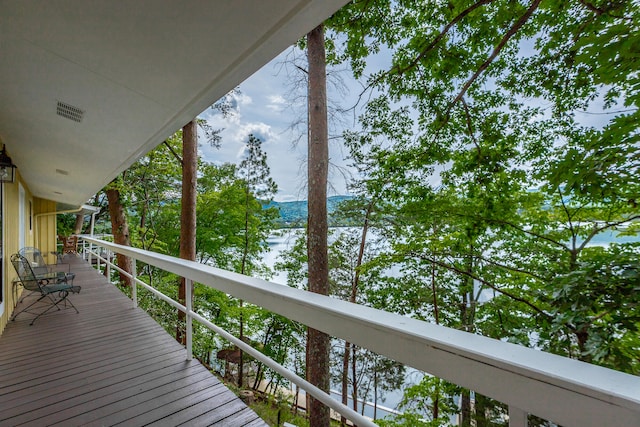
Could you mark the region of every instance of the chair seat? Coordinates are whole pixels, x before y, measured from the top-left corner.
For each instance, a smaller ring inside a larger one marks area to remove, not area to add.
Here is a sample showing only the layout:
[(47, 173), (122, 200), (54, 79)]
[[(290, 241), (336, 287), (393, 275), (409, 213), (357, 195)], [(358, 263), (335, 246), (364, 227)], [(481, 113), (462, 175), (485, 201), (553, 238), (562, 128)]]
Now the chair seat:
[(53, 293), (61, 291), (67, 291), (73, 293), (79, 293), (82, 287), (78, 286), (73, 286), (66, 283), (59, 283), (61, 284), (44, 285), (43, 288), (46, 292), (47, 293)]

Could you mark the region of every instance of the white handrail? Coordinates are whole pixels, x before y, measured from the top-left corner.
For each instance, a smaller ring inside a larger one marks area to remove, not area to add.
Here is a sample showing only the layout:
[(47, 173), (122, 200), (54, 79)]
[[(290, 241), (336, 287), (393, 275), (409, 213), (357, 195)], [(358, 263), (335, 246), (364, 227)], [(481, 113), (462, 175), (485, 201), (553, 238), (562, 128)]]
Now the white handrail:
[(243, 351), (263, 363), (276, 372), (299, 386), (308, 393), (323, 403), (359, 426), (372, 427), (376, 427), (375, 423), (334, 399), (328, 394), (323, 391), (273, 360), (206, 319), (193, 311), (192, 317), (238, 347)]
[[(249, 345), (203, 317), (190, 308), (191, 281), (187, 279), (185, 284), (186, 288), (186, 306), (181, 304), (140, 280), (133, 274), (128, 273), (114, 265), (114, 267), (128, 277), (133, 278), (134, 282), (140, 285), (151, 292), (156, 296), (176, 308), (186, 313), (187, 319), (187, 359), (191, 361), (192, 355), (191, 329), (190, 318), (197, 320), (211, 330), (235, 345), (276, 372), (299, 386), (308, 393), (323, 403), (360, 427), (378, 427), (371, 420), (331, 397), (331, 396)], [(103, 258), (97, 253), (90, 250), (87, 252), (108, 263), (112, 262)], [(133, 296), (136, 290), (132, 289)], [(135, 272), (135, 261), (133, 268)]]
[(640, 378), (605, 368), (520, 346), (417, 320), (223, 270), (190, 261), (99, 240), (86, 236), (82, 236), (89, 241), (204, 285), (212, 287), (281, 315), (421, 370), (505, 403), (514, 408), (514, 414), (530, 413), (568, 427), (613, 425), (624, 426), (640, 426)]

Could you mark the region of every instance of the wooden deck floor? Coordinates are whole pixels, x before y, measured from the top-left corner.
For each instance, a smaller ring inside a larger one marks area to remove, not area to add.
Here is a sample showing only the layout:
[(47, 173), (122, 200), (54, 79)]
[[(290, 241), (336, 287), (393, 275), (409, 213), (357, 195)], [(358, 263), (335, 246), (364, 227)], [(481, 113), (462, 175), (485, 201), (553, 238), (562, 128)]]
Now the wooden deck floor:
[(186, 361), (186, 351), (141, 309), (134, 309), (130, 300), (86, 263), (78, 258), (71, 261), (71, 270), (77, 273), (74, 284), (82, 287), (80, 294), (70, 296), (80, 313), (70, 310), (55, 311), (38, 319), (33, 326), (29, 326), (32, 314), (24, 314), (8, 324), (0, 339), (0, 426), (32, 425), (37, 426), (53, 425), (68, 426), (82, 425), (171, 426), (183, 425), (248, 426), (267, 426), (262, 420), (197, 361)]

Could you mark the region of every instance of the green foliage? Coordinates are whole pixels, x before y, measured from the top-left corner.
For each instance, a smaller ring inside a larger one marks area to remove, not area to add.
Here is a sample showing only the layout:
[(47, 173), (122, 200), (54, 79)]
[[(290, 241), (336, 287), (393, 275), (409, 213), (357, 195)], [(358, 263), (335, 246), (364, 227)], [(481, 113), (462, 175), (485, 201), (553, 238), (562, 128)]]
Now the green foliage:
[(552, 295), (555, 318), (555, 325), (570, 324), (578, 331), (589, 334), (579, 350), (583, 357), (596, 363), (635, 374), (640, 373), (640, 360), (636, 357), (638, 336), (640, 325), (640, 262), (638, 256), (640, 244), (621, 245), (613, 244), (605, 248), (596, 246), (584, 251), (574, 270), (558, 276), (554, 285), (555, 290)]
[[(386, 69), (368, 76), (368, 88), (383, 94), (371, 99), (360, 119), (361, 131), (348, 131), (345, 136), (355, 163), (364, 176), (358, 187), (365, 197), (386, 199), (390, 248), (375, 263), (400, 270), (400, 278), (388, 278), (384, 290), (369, 297), (407, 314), (486, 334), (605, 364), (586, 343), (591, 339), (602, 343), (606, 334), (597, 332), (596, 319), (613, 327), (608, 317), (598, 318), (606, 308), (590, 306), (601, 299), (577, 298), (591, 273), (617, 317), (631, 317), (623, 328), (632, 334), (637, 324), (630, 305), (616, 304), (618, 288), (601, 285), (617, 282), (601, 268), (612, 259), (598, 259), (589, 247), (590, 240), (622, 223), (640, 219), (636, 201), (640, 182), (638, 178), (637, 114), (638, 98), (633, 90), (638, 83), (638, 5), (628, 2), (554, 2), (528, 3), (497, 1), (432, 3), (377, 1), (353, 1), (333, 17), (329, 25), (346, 40), (342, 58), (351, 62), (356, 77), (362, 74), (365, 57), (386, 48), (394, 54)], [(603, 113), (600, 126), (586, 127), (574, 117), (587, 109)], [(567, 290), (564, 299), (550, 298), (562, 284)], [(633, 360), (617, 361), (619, 369), (630, 369)], [(513, 304), (508, 313), (501, 310), (497, 301)], [(532, 332), (543, 337), (535, 343), (527, 338)], [(633, 247), (625, 247), (623, 253), (638, 253)], [(616, 112), (620, 105), (633, 108)]]
[[(255, 331), (255, 336), (263, 353), (278, 363), (291, 369), (298, 375), (304, 377), (304, 371), (305, 365), (304, 360), (306, 337), (306, 326), (290, 320), (281, 316), (261, 310), (256, 310), (255, 314), (250, 317), (251, 323), (250, 330)], [(290, 383), (280, 375), (264, 365), (257, 364), (255, 371), (254, 389), (265, 378), (277, 391), (279, 386), (289, 387)]]
[[(342, 43), (341, 59), (351, 64), (355, 77), (365, 79), (368, 103), (359, 119), (360, 127), (345, 133), (346, 142), (362, 180), (353, 186), (364, 199), (386, 201), (377, 230), (388, 239), (388, 247), (364, 267), (381, 271), (377, 286), (368, 289), (367, 300), (396, 312), (637, 374), (638, 317), (636, 302), (638, 245), (623, 243), (600, 249), (592, 244), (600, 236), (624, 224), (627, 235), (637, 236), (639, 219), (640, 162), (638, 125), (640, 110), (640, 19), (638, 2), (494, 1), (455, 1), (441, 2), (356, 0), (334, 15), (327, 25)], [(365, 76), (367, 58), (381, 51), (391, 52), (391, 59), (382, 69)], [(497, 414), (492, 422), (501, 423), (499, 406), (487, 400), (487, 411)], [(422, 415), (408, 414), (411, 425), (429, 425)]]
[(431, 376), (425, 375), (418, 383), (408, 387), (404, 391), (404, 395), (397, 408), (403, 413), (396, 417), (388, 417), (379, 424), (382, 426), (392, 427), (411, 426), (438, 427), (451, 425), (450, 420), (458, 411), (458, 406), (452, 397), (459, 392), (459, 388), (452, 384)]
[(242, 242), (240, 262), (234, 269), (243, 274), (251, 275), (254, 269), (261, 267), (259, 261), (259, 255), (266, 250), (266, 240), (278, 215), (277, 210), (272, 208), (264, 208), (260, 200), (269, 202), (277, 191), (277, 186), (270, 176), (270, 169), (267, 163), (267, 157), (261, 146), (262, 141), (250, 134), (247, 143), (246, 157), (240, 163), (238, 173), (244, 188), (244, 201), (239, 205), (243, 215)]
[(122, 206), (126, 209), (132, 244), (134, 246), (163, 253), (171, 253), (167, 243), (172, 240), (165, 240), (159, 235), (162, 231), (164, 225), (162, 221), (167, 218), (165, 208), (176, 204), (176, 199), (180, 197), (181, 165), (175, 157), (174, 153), (180, 152), (181, 132), (179, 132), (150, 152), (133, 165), (109, 185), (117, 187), (120, 193)]
[(302, 414), (295, 415), (292, 413), (291, 406), (288, 402), (281, 402), (275, 401), (268, 396), (263, 400), (259, 400), (250, 405), (251, 407), (261, 419), (271, 426), (275, 426), (282, 425), (286, 422), (299, 427), (305, 427), (309, 426), (309, 420)]
[[(330, 295), (346, 300), (354, 299), (359, 304), (376, 306), (376, 301), (369, 301), (368, 296), (372, 294), (366, 291), (371, 288), (383, 288), (379, 282), (380, 272), (374, 268), (359, 268), (357, 262), (362, 236), (362, 229), (349, 227), (336, 230), (330, 235), (329, 256)], [(350, 357), (355, 357), (357, 369), (357, 377), (353, 378), (351, 367), (353, 362), (349, 362), (348, 382), (351, 396), (354, 385), (357, 390), (358, 399), (368, 401), (384, 401), (385, 394), (402, 386), (405, 376), (405, 366), (361, 348), (355, 349), (352, 345)], [(301, 232), (295, 238), (289, 250), (283, 252), (275, 266), (276, 270), (287, 272), (287, 284), (293, 287), (307, 289), (307, 273), (306, 234)], [(362, 205), (350, 198), (343, 201), (336, 210), (336, 216), (341, 221), (347, 220), (362, 223), (363, 216)], [(343, 342), (336, 340), (332, 350), (333, 367), (331, 371), (333, 383), (339, 384), (343, 378), (342, 364), (337, 361), (344, 357), (345, 347)], [(374, 236), (366, 240), (364, 255), (365, 262), (379, 250), (380, 240)], [(354, 296), (355, 280), (358, 273), (358, 289)], [(304, 351), (301, 346), (298, 351)]]
[[(260, 255), (268, 249), (266, 242), (277, 215), (276, 209), (263, 209), (262, 203), (269, 200), (276, 190), (258, 139), (250, 135), (247, 150), (248, 155), (240, 165), (198, 163), (196, 253), (200, 262), (230, 270), (266, 277), (272, 273), (261, 263)], [(179, 132), (141, 159), (110, 184), (118, 188), (131, 230), (132, 245), (157, 252), (177, 256), (179, 252), (180, 232), (181, 140)], [(238, 301), (223, 293), (195, 283), (194, 288), (194, 310), (230, 332), (238, 332), (243, 322), (245, 336), (260, 339), (264, 350), (284, 363), (289, 356), (285, 349), (299, 345), (299, 330), (285, 319), (276, 318), (253, 305), (240, 306)], [(203, 326), (194, 324), (194, 354), (201, 360), (212, 367), (222, 369), (211, 355), (229, 345)], [(169, 333), (175, 334), (178, 317), (176, 310), (146, 291), (139, 289), (139, 302)], [(177, 301), (178, 281), (176, 276), (146, 265), (138, 265), (139, 278)], [(217, 132), (210, 128), (204, 128), (212, 144), (218, 144)], [(274, 377), (274, 373), (259, 367), (259, 377)], [(224, 104), (215, 107), (226, 114), (223, 110)]]
[[(273, 208), (277, 213), (276, 224), (277, 228), (304, 228), (306, 224), (308, 212), (308, 204), (306, 200), (282, 202), (272, 201), (267, 202), (261, 201), (263, 205), (263, 209), (268, 209)], [(344, 196), (331, 196), (327, 198), (327, 207), (329, 218), (329, 227), (338, 227), (351, 225), (347, 218), (341, 217), (337, 211), (338, 207), (346, 200), (350, 199), (352, 196)]]
[(57, 228), (57, 235), (68, 236), (74, 233), (75, 221), (76, 220), (75, 215), (71, 214), (59, 214), (56, 216)]
[(280, 255), (274, 266), (275, 271), (287, 272), (287, 285), (291, 287), (306, 289), (307, 273), (306, 232), (294, 235), (294, 240), (289, 250), (283, 251)]

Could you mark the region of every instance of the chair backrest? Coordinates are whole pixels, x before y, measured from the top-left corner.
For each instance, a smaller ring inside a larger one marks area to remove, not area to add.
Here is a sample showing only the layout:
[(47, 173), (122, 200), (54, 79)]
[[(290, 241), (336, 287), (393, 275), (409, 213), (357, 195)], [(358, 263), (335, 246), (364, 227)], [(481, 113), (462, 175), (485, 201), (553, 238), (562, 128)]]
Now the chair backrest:
[(32, 247), (25, 247), (20, 249), (18, 253), (19, 254), (28, 260), (31, 265), (33, 271), (36, 275), (48, 273), (48, 267), (41, 252), (38, 248)]
[(77, 253), (77, 248), (78, 236), (76, 235), (72, 235), (67, 237), (61, 236), (58, 238), (62, 241), (63, 245), (63, 251), (62, 249), (63, 254), (72, 253)]
[(23, 287), (28, 290), (34, 291), (38, 291), (42, 292), (42, 289), (40, 283), (35, 274), (28, 259), (23, 256), (19, 254), (13, 254), (11, 257), (11, 262), (13, 265), (15, 270), (19, 277)]

